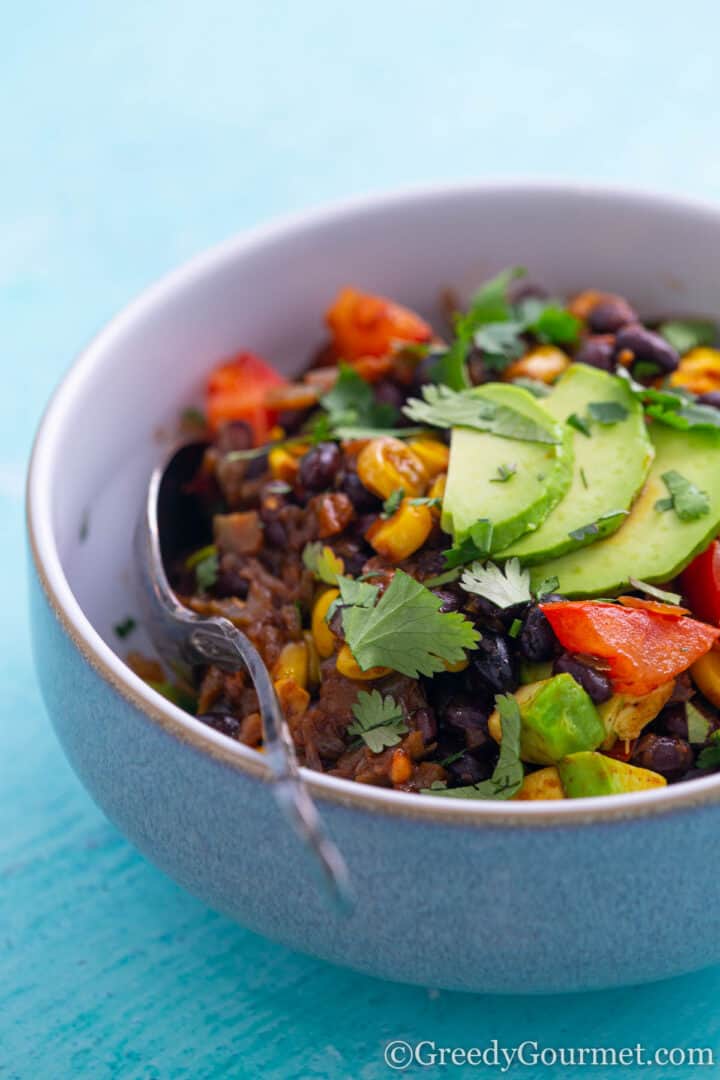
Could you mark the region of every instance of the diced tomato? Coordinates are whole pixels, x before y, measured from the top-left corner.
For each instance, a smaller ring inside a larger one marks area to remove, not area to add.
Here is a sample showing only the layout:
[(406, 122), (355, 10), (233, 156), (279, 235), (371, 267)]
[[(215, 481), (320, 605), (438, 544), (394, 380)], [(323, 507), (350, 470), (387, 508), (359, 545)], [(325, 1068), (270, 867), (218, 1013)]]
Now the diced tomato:
[(568, 601), (540, 605), (562, 646), (570, 652), (606, 659), (613, 688), (616, 692), (642, 696), (686, 670), (698, 659), (708, 652), (720, 635), (720, 629), (687, 617), (672, 617), (649, 610), (599, 602), (576, 602)]
[(680, 579), (682, 592), (693, 613), (699, 618), (714, 625), (720, 625), (720, 541), (714, 539), (705, 551), (698, 555), (682, 573)]
[(276, 419), (277, 412), (265, 404), (266, 393), (272, 387), (283, 384), (287, 381), (265, 361), (256, 355), (247, 352), (239, 354), (218, 366), (211, 374), (208, 381), (206, 410), (209, 425), (214, 432), (225, 422), (239, 420), (246, 422), (252, 428), (255, 444), (260, 445), (268, 441), (270, 431)]
[(366, 356), (381, 356), (391, 351), (394, 342), (429, 342), (432, 336), (432, 328), (415, 313), (405, 307), (383, 297), (362, 293), (351, 287), (346, 287), (340, 291), (325, 317), (333, 337), (333, 343), (339, 357), (347, 361), (354, 361)]

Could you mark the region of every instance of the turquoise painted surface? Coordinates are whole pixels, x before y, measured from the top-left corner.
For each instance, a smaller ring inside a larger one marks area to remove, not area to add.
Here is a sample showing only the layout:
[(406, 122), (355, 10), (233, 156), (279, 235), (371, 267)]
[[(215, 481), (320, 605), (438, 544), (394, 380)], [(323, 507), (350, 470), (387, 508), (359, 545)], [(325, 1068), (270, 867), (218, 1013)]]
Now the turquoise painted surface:
[[(713, 3), (692, 0), (660, 17), (658, 4), (610, 2), (581, 10), (570, 3), (497, 5), (365, 2), (342, 12), (330, 1), (186, 5), (161, 1), (108, 6), (85, 3), (5, 5), (0, 50), (0, 313), (3, 389), (0, 399), (0, 555), (6, 571), (0, 628), (0, 1072), (10, 1078), (297, 1076), (385, 1077), (381, 1048), (393, 1037), (469, 1046), (537, 1039), (545, 1045), (710, 1045), (720, 1052), (720, 969), (648, 988), (569, 998), (476, 998), (393, 986), (337, 970), (273, 946), (205, 910), (137, 856), (89, 802), (60, 753), (43, 712), (30, 662), (26, 621), (21, 501), (24, 466), (38, 412), (75, 351), (113, 311), (153, 278), (202, 247), (260, 219), (338, 196), (414, 181), (527, 173), (628, 181), (720, 198), (720, 161), (714, 147), (719, 80), (714, 51), (720, 17)], [(509, 1075), (580, 1077), (582, 1069), (512, 1069)]]

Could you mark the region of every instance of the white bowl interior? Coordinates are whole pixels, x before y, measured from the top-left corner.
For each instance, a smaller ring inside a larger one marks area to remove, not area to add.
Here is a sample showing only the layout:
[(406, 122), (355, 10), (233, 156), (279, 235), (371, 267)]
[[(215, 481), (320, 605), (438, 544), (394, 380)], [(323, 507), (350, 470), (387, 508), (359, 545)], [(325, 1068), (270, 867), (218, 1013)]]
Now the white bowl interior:
[(625, 294), (645, 313), (720, 311), (720, 214), (712, 208), (638, 194), (545, 185), (437, 189), (360, 201), (265, 228), (204, 255), (159, 284), (118, 317), (85, 352), (54, 399), (38, 445), (30, 496), (36, 522), (42, 522), (40, 546), (56, 546), (62, 570), (84, 613), (117, 655), (145, 641), (120, 642), (112, 625), (133, 611), (131, 537), (151, 469), (158, 460), (184, 406), (201, 403), (206, 374), (220, 359), (242, 349), (253, 349), (287, 372), (299, 369), (323, 336), (322, 315), (340, 285), (350, 283), (403, 300), (440, 324), (440, 291), (451, 286), (464, 295), (487, 276), (510, 264), (526, 265), (532, 277), (561, 294), (592, 285)]

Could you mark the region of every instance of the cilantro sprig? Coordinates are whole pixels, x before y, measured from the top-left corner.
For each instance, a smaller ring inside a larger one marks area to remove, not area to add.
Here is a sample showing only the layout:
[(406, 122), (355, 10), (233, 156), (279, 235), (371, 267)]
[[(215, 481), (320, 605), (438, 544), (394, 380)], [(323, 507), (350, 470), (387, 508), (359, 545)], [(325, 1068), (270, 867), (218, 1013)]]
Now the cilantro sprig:
[(411, 397), (403, 408), (404, 414), (409, 418), (423, 424), (444, 429), (459, 426), (492, 433), (505, 438), (523, 441), (556, 444), (559, 439), (546, 427), (542, 426), (510, 406), (488, 401), (470, 391), (457, 392), (446, 386), (429, 384), (422, 387), (423, 400)]
[(482, 563), (476, 562), (466, 569), (460, 579), (460, 585), (463, 590), (483, 597), (502, 609), (508, 608), (518, 604), (531, 602), (532, 596), (530, 586), (530, 572), (522, 568), (517, 558), (509, 558), (503, 569), (492, 562)]
[(402, 735), (408, 732), (402, 707), (392, 695), (383, 695), (375, 688), (370, 692), (361, 691), (351, 710), (356, 720), (347, 727), (348, 734), (358, 736), (373, 753), (378, 753), (401, 742)]
[(455, 612), (441, 613), (441, 599), (414, 578), (398, 569), (383, 595), (378, 598), (378, 586), (356, 582), (349, 584), (350, 579), (339, 578), (341, 616), (345, 640), (361, 670), (367, 670), (375, 666), (385, 666), (413, 678), (423, 675), (429, 676), (444, 670), (447, 664), (462, 661), (467, 650), (475, 647), (480, 638), (478, 631), (464, 616)]
[(520, 739), (522, 722), (518, 703), (511, 694), (496, 696), (495, 705), (500, 715), (502, 734), (499, 758), (490, 778), (477, 784), (454, 788), (449, 788), (441, 782), (437, 782), (429, 789), (424, 789), (423, 793), (455, 798), (504, 800), (512, 798), (522, 785), (524, 777), (524, 767), (520, 757)]
[(451, 345), (434, 366), (432, 376), (434, 382), (444, 384), (459, 391), (469, 386), (466, 362), (472, 346), (481, 350), (486, 368), (500, 372), (527, 350), (525, 335), (530, 335), (543, 344), (572, 345), (578, 340), (581, 322), (557, 301), (527, 297), (512, 304), (508, 294), (511, 282), (526, 275), (524, 267), (507, 268), (484, 284), (473, 297), (467, 311), (455, 317), (455, 336)]
[(670, 320), (663, 323), (659, 326), (658, 331), (681, 356), (694, 348), (702, 346), (711, 346), (715, 341), (717, 334), (717, 327), (713, 321), (699, 319), (687, 319), (683, 320)]

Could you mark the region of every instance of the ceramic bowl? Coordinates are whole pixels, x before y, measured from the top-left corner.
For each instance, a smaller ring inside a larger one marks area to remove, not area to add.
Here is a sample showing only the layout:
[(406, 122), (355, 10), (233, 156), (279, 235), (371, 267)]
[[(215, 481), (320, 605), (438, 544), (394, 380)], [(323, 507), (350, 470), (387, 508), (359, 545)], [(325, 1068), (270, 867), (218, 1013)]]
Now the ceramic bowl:
[(627, 295), (642, 312), (720, 312), (720, 209), (637, 192), (547, 184), (473, 184), (376, 196), (295, 217), (238, 237), (200, 257), (151, 288), (109, 324), (75, 362), (49, 405), (37, 437), (29, 478), (28, 514), (33, 566), (31, 600), (35, 656), (48, 711), (74, 770), (105, 813), (139, 849), (183, 886), (253, 930), (301, 950), (385, 978), (447, 988), (492, 992), (570, 991), (652, 980), (720, 961), (720, 883), (715, 842), (720, 826), (720, 775), (643, 794), (547, 803), (469, 802), (386, 791), (307, 772), (305, 776), (331, 833), (348, 861), (357, 897), (355, 911), (347, 917), (331, 912), (300, 847), (275, 806), (262, 756), (216, 733), (163, 699), (130, 671), (112, 625), (134, 611), (131, 536), (149, 474), (182, 407), (201, 400), (203, 380), (213, 363), (242, 347), (259, 351), (289, 373), (298, 369), (322, 336), (321, 315), (340, 284), (349, 283), (396, 298), (438, 319), (440, 290), (452, 286), (462, 294), (505, 265), (520, 264), (558, 294), (594, 285)]

